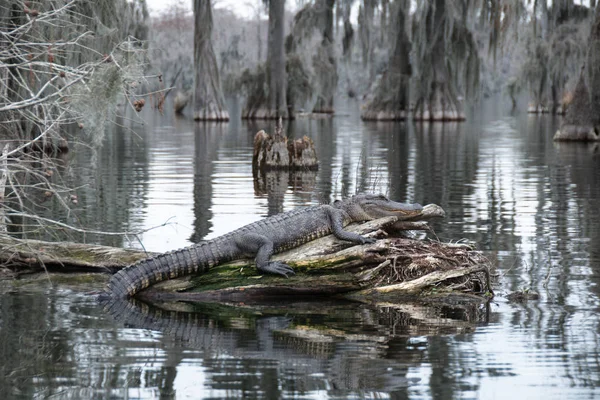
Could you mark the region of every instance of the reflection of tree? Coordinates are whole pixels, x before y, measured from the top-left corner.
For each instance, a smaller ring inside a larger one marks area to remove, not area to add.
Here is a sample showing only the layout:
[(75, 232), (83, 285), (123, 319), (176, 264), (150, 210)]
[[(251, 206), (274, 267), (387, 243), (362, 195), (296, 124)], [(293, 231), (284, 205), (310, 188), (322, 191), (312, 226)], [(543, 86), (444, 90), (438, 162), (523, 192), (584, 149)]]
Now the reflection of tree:
[(211, 221), (212, 217), (211, 207), (213, 190), (212, 183), (214, 164), (218, 157), (218, 150), (224, 130), (229, 126), (219, 123), (199, 123), (195, 125), (195, 142), (194, 165), (194, 231), (189, 241), (196, 243), (203, 239), (211, 231), (212, 225)]
[[(47, 397), (56, 392), (61, 384), (58, 377), (68, 380), (75, 379), (75, 358), (73, 354), (72, 337), (66, 330), (52, 331), (54, 320), (61, 312), (56, 297), (1, 295), (0, 300), (0, 366), (0, 392), (3, 398), (24, 398)], [(62, 367), (57, 369), (57, 363), (61, 363)]]
[(313, 140), (319, 162), (318, 179), (319, 186), (316, 191), (319, 197), (318, 200), (322, 203), (330, 203), (332, 194), (332, 185), (333, 165), (336, 148), (336, 136), (337, 128), (335, 120), (331, 118), (316, 119), (318, 120), (302, 119), (297, 119), (291, 122), (288, 131), (290, 136), (300, 137), (304, 135), (309, 136)]
[[(406, 201), (408, 188), (408, 176), (409, 150), (408, 129), (406, 124), (398, 124), (394, 123), (378, 122), (374, 134), (379, 138), (387, 152), (387, 165), (390, 179), (389, 186), (389, 197), (401, 201)], [(419, 201), (421, 199), (412, 199)]]
[[(592, 265), (600, 265), (600, 234), (598, 212), (598, 207), (595, 200), (600, 198), (600, 174), (598, 174), (598, 159), (600, 152), (599, 144), (573, 143), (562, 143), (557, 145), (560, 165), (565, 167), (561, 170), (563, 182), (553, 182), (552, 188), (564, 193), (565, 200), (561, 203), (560, 213), (565, 220), (563, 224), (565, 227), (564, 236), (559, 238), (559, 243), (562, 243), (564, 259), (569, 259), (571, 252), (582, 251), (574, 245), (583, 239), (582, 248), (588, 253)], [(573, 236), (572, 223), (568, 219), (577, 219), (578, 232)], [(600, 298), (600, 292), (597, 285), (593, 285), (591, 289), (595, 290)], [(573, 209), (573, 196), (576, 200), (577, 209)], [(592, 267), (592, 273), (598, 274), (600, 270)], [(596, 171), (596, 173), (589, 173), (589, 171)]]
[(316, 181), (317, 171), (261, 171), (253, 170), (255, 196), (260, 197), (266, 197), (268, 204), (268, 216), (275, 215), (284, 211), (283, 205), (285, 196), (288, 189), (295, 193), (312, 193), (316, 185)]
[[(147, 135), (134, 124), (126, 125), (123, 118), (117, 118), (117, 124), (111, 125), (105, 134), (105, 139), (100, 150), (92, 149), (82, 144), (78, 145), (70, 154), (75, 158), (74, 163), (67, 162), (64, 169), (60, 171), (60, 179), (73, 187), (79, 186), (74, 192), (77, 196), (68, 213), (53, 204), (51, 208), (41, 210), (40, 215), (62, 220), (75, 226), (83, 226), (90, 230), (121, 232), (139, 229), (142, 225), (143, 216), (140, 212), (144, 207), (148, 192), (149, 171), (148, 166), (149, 142), (139, 138)], [(118, 236), (104, 236), (64, 232), (69, 234), (68, 238), (56, 234), (45, 239), (71, 240), (77, 242), (96, 242), (119, 247), (123, 245), (123, 238)]]
[[(420, 123), (415, 125), (416, 147), (415, 186), (415, 198), (419, 199), (424, 204), (433, 203), (441, 205), (444, 209), (451, 210), (452, 214), (447, 216), (446, 225), (449, 219), (464, 219), (464, 200), (473, 190), (473, 186), (466, 183), (473, 183), (478, 172), (479, 140), (477, 136), (470, 135), (466, 125), (458, 123)], [(462, 185), (456, 185), (457, 180)], [(460, 137), (466, 135), (469, 137)]]

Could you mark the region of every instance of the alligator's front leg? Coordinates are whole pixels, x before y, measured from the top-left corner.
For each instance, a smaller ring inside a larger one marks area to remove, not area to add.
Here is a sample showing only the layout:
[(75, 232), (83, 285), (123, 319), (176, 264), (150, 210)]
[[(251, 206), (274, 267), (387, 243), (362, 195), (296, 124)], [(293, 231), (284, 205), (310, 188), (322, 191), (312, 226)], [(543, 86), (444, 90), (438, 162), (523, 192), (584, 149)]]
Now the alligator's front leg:
[(255, 263), (258, 270), (265, 273), (278, 274), (287, 277), (295, 274), (294, 270), (288, 265), (277, 261), (269, 261), (273, 253), (274, 245), (273, 241), (262, 235), (255, 233), (245, 233), (242, 237), (236, 240), (236, 245), (243, 253), (255, 255)]
[(348, 241), (359, 244), (376, 243), (376, 240), (372, 238), (368, 238), (353, 232), (346, 231), (343, 224), (344, 220), (344, 216), (342, 211), (334, 207), (329, 206), (325, 206), (326, 212), (329, 218), (334, 236), (339, 239)]

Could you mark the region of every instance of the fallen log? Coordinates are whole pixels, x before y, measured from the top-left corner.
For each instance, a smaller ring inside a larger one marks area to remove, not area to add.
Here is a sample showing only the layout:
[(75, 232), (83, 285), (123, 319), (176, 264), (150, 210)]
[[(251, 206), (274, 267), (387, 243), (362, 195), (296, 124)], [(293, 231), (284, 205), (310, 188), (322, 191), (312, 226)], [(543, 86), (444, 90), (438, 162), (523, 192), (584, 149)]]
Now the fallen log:
[[(387, 237), (393, 229), (429, 230), (428, 221), (403, 221), (399, 224), (394, 216), (361, 224), (349, 226), (348, 230), (381, 239), (372, 244), (356, 245), (341, 241), (330, 235), (277, 255), (273, 259), (287, 263), (295, 269), (296, 275), (288, 279), (275, 276), (260, 275), (253, 266), (253, 260), (240, 260), (215, 267), (205, 274), (180, 278), (159, 283), (139, 294), (140, 298), (150, 301), (183, 300), (198, 301), (228, 301), (239, 302), (284, 296), (335, 296), (355, 300), (377, 302), (417, 297), (430, 293), (435, 295), (457, 293), (477, 294), (485, 301), (492, 293), (489, 277), (489, 263), (482, 254), (465, 245), (447, 244), (428, 240), (424, 241), (400, 237)], [(30, 240), (24, 241), (4, 237), (0, 242), (0, 261), (16, 275), (40, 271), (79, 272), (83, 271), (112, 272), (152, 255), (142, 251), (73, 243), (54, 243)], [(435, 205), (427, 205), (424, 209), (425, 219), (443, 215), (443, 210)]]
[(23, 275), (47, 271), (72, 273), (85, 272), (113, 273), (137, 261), (158, 254), (132, 249), (125, 249), (107, 246), (68, 242), (51, 242), (27, 239), (28, 240), (19, 239), (4, 235), (0, 235), (0, 278), (18, 278)]
[[(373, 302), (415, 299), (425, 294), (442, 295), (461, 293), (478, 295), (479, 301), (485, 301), (493, 295), (489, 271), (490, 263), (482, 254), (468, 245), (456, 244), (446, 244), (435, 241), (424, 241), (400, 237), (388, 237), (388, 233), (392, 228), (429, 229), (426, 221), (404, 221), (400, 225), (393, 216), (346, 228), (367, 237), (376, 237), (380, 239), (376, 243), (364, 245), (351, 245), (330, 235), (277, 255), (271, 259), (283, 262), (294, 268), (296, 275), (288, 279), (272, 276), (258, 275), (251, 260), (240, 260), (215, 267), (205, 274), (159, 283), (139, 294), (140, 298), (151, 302), (180, 300), (210, 302), (241, 302), (258, 301), (283, 297), (314, 296), (332, 296), (354, 300)], [(443, 215), (443, 210), (435, 205), (427, 205), (425, 214), (430, 217)]]

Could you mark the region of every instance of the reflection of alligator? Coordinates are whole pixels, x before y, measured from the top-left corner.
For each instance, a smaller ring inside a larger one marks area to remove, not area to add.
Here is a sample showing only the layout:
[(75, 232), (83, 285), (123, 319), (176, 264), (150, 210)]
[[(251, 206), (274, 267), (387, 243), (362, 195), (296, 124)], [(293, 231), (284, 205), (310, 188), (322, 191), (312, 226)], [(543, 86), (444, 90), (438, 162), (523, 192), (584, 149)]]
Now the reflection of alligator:
[(352, 222), (366, 221), (388, 216), (396, 216), (399, 220), (414, 219), (421, 215), (423, 208), (418, 204), (405, 204), (392, 201), (382, 195), (360, 194), (343, 201), (337, 201), (330, 205), (322, 205), (297, 209), (261, 220), (214, 239), (141, 261), (122, 270), (113, 276), (109, 282), (107, 291), (109, 296), (124, 297), (131, 296), (155, 283), (169, 279), (204, 272), (213, 266), (245, 256), (255, 256), (256, 265), (259, 271), (287, 276), (295, 272), (286, 264), (269, 260), (272, 254), (284, 251), (332, 233), (339, 239), (361, 244), (374, 242), (375, 240), (344, 230), (344, 226)]

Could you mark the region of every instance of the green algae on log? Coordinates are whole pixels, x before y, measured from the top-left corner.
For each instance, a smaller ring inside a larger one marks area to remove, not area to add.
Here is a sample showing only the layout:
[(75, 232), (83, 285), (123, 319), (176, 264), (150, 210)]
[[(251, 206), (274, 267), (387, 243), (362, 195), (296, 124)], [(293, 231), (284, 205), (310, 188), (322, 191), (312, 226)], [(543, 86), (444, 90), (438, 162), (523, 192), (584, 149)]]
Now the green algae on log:
[[(412, 299), (425, 295), (476, 294), (482, 302), (488, 300), (493, 293), (489, 276), (490, 263), (482, 254), (468, 245), (443, 243), (436, 241), (387, 236), (391, 228), (429, 230), (427, 221), (405, 221), (399, 224), (393, 216), (361, 224), (349, 226), (348, 230), (380, 239), (375, 244), (353, 245), (337, 239), (331, 235), (308, 243), (292, 250), (273, 256), (274, 260), (285, 262), (294, 268), (296, 275), (286, 280), (276, 276), (258, 275), (251, 260), (241, 260), (219, 266), (201, 275), (160, 283), (139, 294), (141, 298), (150, 301), (166, 301), (170, 300), (236, 302), (252, 301), (294, 296), (332, 296), (354, 300), (374, 302)], [(441, 208), (434, 205), (428, 205), (425, 212), (429, 217), (440, 216)]]
[[(362, 301), (388, 301), (434, 295), (476, 294), (484, 301), (493, 293), (490, 286), (489, 271), (490, 263), (481, 253), (466, 245), (441, 243), (437, 241), (388, 236), (392, 232), (411, 230), (430, 230), (427, 219), (443, 216), (443, 210), (437, 205), (426, 205), (420, 220), (398, 222), (394, 216), (349, 226), (348, 230), (380, 239), (374, 244), (356, 245), (336, 239), (333, 234), (272, 257), (289, 264), (297, 273), (289, 279), (258, 274), (251, 259), (237, 261), (215, 267), (205, 274), (180, 278), (159, 283), (139, 294), (140, 298), (148, 300), (244, 301), (282, 296), (333, 296)], [(112, 272), (152, 255), (142, 251), (66, 242), (60, 243), (5, 238), (0, 244), (0, 259), (9, 272), (6, 277), (41, 271), (78, 272)]]

